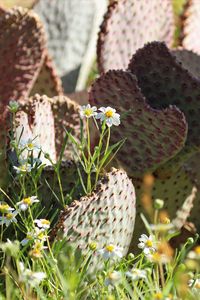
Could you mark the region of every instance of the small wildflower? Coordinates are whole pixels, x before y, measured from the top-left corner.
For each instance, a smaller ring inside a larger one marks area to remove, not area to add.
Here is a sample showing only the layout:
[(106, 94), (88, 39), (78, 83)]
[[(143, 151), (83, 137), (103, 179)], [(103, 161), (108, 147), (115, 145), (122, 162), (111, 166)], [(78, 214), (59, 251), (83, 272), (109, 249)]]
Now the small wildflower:
[(200, 292), (200, 279), (190, 279), (188, 284), (189, 286), (190, 287), (191, 287), (193, 291), (198, 292), (196, 291)]
[(151, 254), (150, 253), (155, 251), (156, 247), (155, 246), (154, 238), (151, 234), (148, 238), (148, 236), (144, 234), (143, 233), (139, 239), (140, 244), (139, 242), (138, 247), (138, 248), (142, 249), (145, 255)]
[(12, 208), (6, 203), (4, 203), (0, 202), (0, 212), (4, 214), (5, 213), (6, 213), (10, 212), (14, 210), (14, 208)]
[(111, 125), (119, 126), (120, 124), (120, 116), (117, 112), (116, 114), (116, 110), (110, 107), (104, 108), (106, 107), (102, 107), (98, 110), (101, 111), (101, 112), (97, 114), (96, 118), (101, 120), (99, 121), (103, 122), (105, 120), (106, 125), (109, 127), (113, 126)]
[(13, 167), (16, 171), (17, 175), (18, 174), (30, 173), (33, 167), (32, 168), (31, 164), (27, 163), (24, 164), (19, 166), (20, 167), (15, 166)]
[(131, 278), (134, 282), (135, 281), (140, 279), (144, 279), (148, 278), (146, 276), (146, 271), (144, 270), (136, 269), (138, 268), (134, 268), (130, 271), (126, 272), (127, 277)]
[(110, 244), (104, 247), (104, 248), (97, 251), (97, 254), (101, 255), (104, 259), (108, 259), (118, 257), (118, 258), (122, 258), (123, 254), (122, 253), (122, 248), (114, 245), (112, 244)]
[(43, 230), (49, 229), (50, 225), (50, 221), (45, 219), (38, 219), (34, 220), (34, 224), (35, 222), (36, 224), (39, 228), (45, 229)]
[(28, 150), (29, 151), (38, 150), (42, 149), (41, 148), (37, 143), (36, 141), (32, 139), (28, 139), (27, 141), (20, 141), (19, 146), (19, 148), (24, 148)]
[(80, 117), (83, 119), (85, 116), (86, 118), (95, 117), (97, 115), (97, 111), (96, 113), (97, 109), (96, 106), (91, 107), (90, 104), (89, 104), (82, 106), (80, 109)]
[(198, 260), (200, 260), (200, 246), (196, 246), (195, 248), (188, 253), (188, 258)]
[(158, 300), (162, 300), (163, 298), (163, 294), (160, 292), (158, 292), (154, 294), (154, 298), (152, 299)]
[(24, 211), (28, 209), (28, 207), (29, 207), (34, 203), (40, 202), (39, 201), (36, 196), (32, 196), (30, 197), (25, 198), (21, 201), (16, 203), (18, 204), (16, 205), (18, 205), (20, 210)]
[(0, 225), (1, 225), (5, 224), (7, 227), (11, 224), (9, 223), (15, 223), (17, 222), (16, 215), (19, 213), (16, 211), (12, 211), (14, 212), (9, 212), (4, 215), (0, 217)]
[(43, 243), (39, 241), (36, 241), (36, 242), (33, 246), (31, 251), (29, 253), (30, 256), (36, 258), (40, 258), (44, 255), (42, 255), (42, 250), (47, 249), (48, 247), (43, 245)]
[(43, 272), (34, 272), (31, 270), (27, 268), (25, 268), (23, 263), (21, 261), (19, 264), (20, 273), (19, 279), (21, 282), (28, 283), (33, 287), (37, 286), (46, 278), (46, 274)]
[(9, 101), (9, 103), (8, 108), (10, 112), (15, 113), (18, 111), (19, 107), (19, 103), (15, 101), (11, 101), (13, 100)]
[(165, 264), (171, 261), (173, 254), (173, 250), (169, 245), (168, 243), (164, 242), (160, 242), (157, 246), (157, 247), (156, 251), (148, 254), (147, 257), (149, 260), (156, 263)]
[(30, 242), (30, 241), (34, 239), (34, 233), (32, 232), (27, 232), (27, 234), (25, 238), (21, 241), (21, 245), (24, 246)]
[(117, 271), (113, 271), (108, 273), (106, 278), (104, 282), (105, 285), (107, 286), (111, 285), (113, 286), (118, 283), (119, 283), (122, 277), (121, 273)]

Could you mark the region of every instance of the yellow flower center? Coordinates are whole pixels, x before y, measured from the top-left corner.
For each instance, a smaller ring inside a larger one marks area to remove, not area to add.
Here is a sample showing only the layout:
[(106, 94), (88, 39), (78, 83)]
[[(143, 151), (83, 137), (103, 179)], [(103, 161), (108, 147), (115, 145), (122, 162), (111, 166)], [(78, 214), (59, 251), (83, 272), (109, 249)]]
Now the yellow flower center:
[(93, 112), (92, 109), (88, 108), (86, 110), (85, 108), (85, 112), (84, 110), (85, 115), (89, 117), (90, 116), (91, 116)]
[(109, 252), (113, 252), (114, 248), (115, 248), (114, 245), (108, 245), (104, 248)]
[(29, 196), (28, 198), (24, 198), (23, 201), (24, 204), (31, 205), (31, 198)]
[(109, 111), (105, 112), (106, 117), (109, 118), (113, 116), (113, 114), (114, 114), (112, 110), (107, 110)]
[(21, 172), (22, 171), (26, 171), (26, 167), (27, 166), (23, 165), (21, 166), (20, 167)]
[(168, 217), (164, 217), (162, 220), (162, 223), (165, 224), (170, 224), (170, 219)]
[(31, 240), (32, 238), (32, 237), (29, 233), (26, 237), (26, 239)]
[(51, 222), (45, 219), (44, 219), (40, 222), (44, 225), (49, 225), (50, 223)]
[(151, 240), (147, 240), (146, 243), (147, 248), (148, 247), (152, 247), (153, 245), (152, 241)]
[(12, 213), (8, 213), (7, 215), (6, 213), (6, 217), (9, 221), (10, 220), (13, 218), (13, 214)]
[(157, 252), (156, 252), (152, 254), (152, 258), (154, 262), (160, 262), (161, 260), (161, 255)]
[(154, 299), (159, 300), (163, 298), (163, 295), (161, 293), (157, 293), (154, 295)]
[(7, 211), (9, 209), (9, 205), (7, 204), (0, 204), (0, 211), (3, 212)]
[(37, 257), (41, 257), (42, 256), (41, 251), (40, 249), (36, 248), (35, 248), (30, 252), (31, 256)]
[(40, 232), (37, 236), (39, 240), (40, 238), (41, 240), (45, 237), (44, 233)]
[(196, 246), (194, 250), (196, 254), (200, 255), (200, 246), (197, 246), (197, 248)]
[(34, 144), (33, 143), (29, 143), (27, 144), (28, 148), (33, 149), (34, 148)]

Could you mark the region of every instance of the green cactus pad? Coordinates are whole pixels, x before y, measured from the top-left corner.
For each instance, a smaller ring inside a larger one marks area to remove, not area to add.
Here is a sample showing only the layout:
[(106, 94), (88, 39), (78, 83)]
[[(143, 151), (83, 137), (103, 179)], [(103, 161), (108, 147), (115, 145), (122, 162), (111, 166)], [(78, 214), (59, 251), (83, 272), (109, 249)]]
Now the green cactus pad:
[(156, 40), (159, 41), (165, 41), (170, 47), (173, 42), (174, 26), (173, 13), (171, 1), (167, 0), (152, 0), (148, 1), (144, 0), (122, 0), (120, 1), (115, 1), (110, 5), (107, 13), (104, 18), (99, 35), (97, 51), (99, 69), (101, 72), (105, 72), (111, 69), (125, 69), (127, 66), (131, 57), (139, 48), (143, 47), (145, 43)]
[(55, 68), (51, 59), (48, 54), (46, 54), (44, 62), (36, 81), (31, 91), (30, 96), (32, 96), (36, 94), (37, 93), (41, 95), (46, 95), (49, 97), (53, 97), (57, 95), (62, 95), (63, 93), (62, 84), (61, 80), (56, 73)]
[[(153, 186), (151, 195), (153, 201), (156, 199), (160, 199), (164, 200), (164, 209), (167, 213), (170, 219), (175, 221), (174, 222), (178, 227), (179, 230), (186, 222), (187, 220), (193, 222), (200, 230), (199, 212), (200, 214), (200, 199), (196, 191), (195, 185), (192, 181), (188, 175), (187, 171), (182, 167), (178, 172), (170, 176), (165, 179), (155, 178), (155, 182)], [(142, 180), (135, 178), (133, 181), (136, 190), (137, 206), (137, 210), (135, 228), (133, 238), (130, 249), (136, 249), (137, 242), (140, 235), (145, 232), (145, 227), (140, 217), (141, 212), (146, 215), (144, 216), (148, 216), (142, 203), (141, 199), (144, 192), (142, 186)]]
[(96, 190), (89, 196), (82, 197), (79, 201), (74, 201), (61, 215), (58, 224), (52, 232), (52, 237), (65, 237), (67, 241), (81, 249), (86, 250), (90, 242), (96, 242), (99, 249), (110, 243), (122, 247), (122, 251), (124, 255), (127, 253), (133, 233), (135, 220), (135, 191), (132, 183), (125, 172), (120, 170), (112, 169), (112, 171), (104, 176), (101, 180)]
[(181, 43), (183, 47), (187, 49), (192, 50), (197, 53), (200, 54), (200, 42), (199, 38), (200, 26), (200, 1), (196, 0), (189, 0), (187, 3), (185, 11), (183, 16), (182, 31), (182, 39)]
[(13, 8), (15, 9), (8, 10), (4, 13), (0, 15), (0, 70), (1, 74), (0, 79), (0, 105), (8, 103), (10, 99), (18, 100), (27, 96), (29, 93), (41, 67), (43, 62), (44, 56), (45, 39), (42, 25), (36, 14), (25, 9), (19, 8)]
[(118, 153), (117, 158), (128, 173), (134, 176), (140, 176), (148, 171), (153, 171), (159, 166), (171, 158), (179, 152), (184, 145), (187, 134), (187, 127), (184, 115), (175, 106), (171, 106), (163, 110), (152, 109), (146, 102), (146, 100), (142, 94), (135, 77), (130, 72), (120, 71), (110, 71), (96, 80), (91, 89), (89, 98), (92, 105), (103, 106), (110, 106), (116, 109), (121, 115), (121, 123), (119, 127), (112, 127), (111, 138), (112, 143), (117, 143), (120, 139), (127, 138), (125, 145)]
[(164, 43), (154, 42), (148, 44), (143, 48), (137, 51), (137, 52), (133, 57), (129, 65), (129, 70), (135, 74), (138, 80), (139, 85), (149, 104), (156, 109), (160, 108), (164, 108), (170, 105), (176, 105), (185, 115), (188, 125), (188, 133), (186, 145), (196, 152), (196, 148), (200, 149), (200, 134), (199, 136), (200, 128), (199, 118), (200, 102), (200, 81), (185, 69), (183, 67), (169, 51)]
[[(65, 92), (71, 93), (75, 90), (80, 68), (85, 56), (92, 35), (95, 34), (95, 38), (96, 37), (99, 24), (95, 24), (97, 16), (99, 12), (98, 7), (101, 5), (105, 6), (105, 0), (98, 1), (94, 0), (87, 1), (83, 0), (41, 0), (35, 5), (34, 9), (38, 14), (43, 22), (44, 23), (48, 38), (48, 45), (49, 51), (55, 62), (59, 76), (61, 75)], [(93, 58), (96, 49), (94, 48), (89, 57)], [(101, 2), (102, 3), (97, 5), (97, 2)], [(94, 34), (94, 28), (97, 29)]]
[[(52, 161), (56, 161), (60, 152), (63, 142), (65, 134), (65, 129), (71, 132), (78, 140), (80, 132), (80, 128), (79, 105), (75, 103), (67, 97), (63, 96), (58, 96), (53, 98), (49, 98), (46, 96), (41, 96), (37, 94), (21, 105), (20, 111), (16, 115), (16, 120), (18, 124), (16, 133), (16, 137), (20, 137), (23, 127), (24, 129), (21, 139), (22, 140), (32, 139), (36, 137), (38, 144), (42, 146), (42, 150), (50, 155)], [(72, 146), (67, 146), (64, 154), (63, 159), (67, 159), (71, 158), (72, 152)], [(44, 159), (46, 163), (48, 161)]]

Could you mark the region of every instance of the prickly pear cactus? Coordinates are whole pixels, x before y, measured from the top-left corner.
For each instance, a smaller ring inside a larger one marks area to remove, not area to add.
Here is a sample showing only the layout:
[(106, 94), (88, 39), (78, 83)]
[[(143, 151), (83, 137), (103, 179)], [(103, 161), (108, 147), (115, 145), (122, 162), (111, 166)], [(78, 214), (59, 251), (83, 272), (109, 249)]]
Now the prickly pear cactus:
[(6, 140), (8, 125), (7, 110), (6, 106), (10, 100), (18, 100), (24, 98), (29, 94), (43, 62), (45, 49), (45, 38), (42, 25), (38, 18), (34, 13), (22, 8), (16, 8), (5, 11), (7, 10), (0, 9), (0, 69), (1, 73), (0, 82), (0, 167), (2, 172), (5, 176), (1, 177), (1, 186), (2, 186), (7, 173), (5, 160), (6, 154)]
[[(80, 67), (86, 54), (89, 43), (90, 43), (91, 35), (97, 36), (98, 27), (101, 20), (96, 23), (96, 20), (99, 13), (103, 14), (106, 7), (106, 0), (102, 0), (100, 5), (104, 7), (104, 9), (99, 10), (99, 1), (93, 0), (88, 1), (82, 0), (67, 0), (69, 1), (61, 0), (41, 0), (35, 5), (34, 9), (41, 18), (45, 26), (48, 37), (48, 47), (56, 65), (58, 73), (62, 78), (64, 87), (66, 92), (73, 92), (75, 88), (78, 77)], [(94, 60), (95, 47), (92, 47), (92, 53), (90, 53), (90, 57)], [(96, 37), (94, 43), (96, 42)]]
[(143, 0), (138, 1), (136, 0), (123, 0), (119, 1), (114, 1), (109, 7), (108, 11), (105, 16), (100, 30), (97, 49), (98, 63), (100, 71), (105, 72), (111, 69), (124, 69), (126, 68), (131, 57), (139, 48), (143, 47), (145, 43), (150, 42), (155, 40), (160, 41), (164, 41), (169, 46), (171, 46), (173, 42), (174, 26), (174, 19), (173, 15), (172, 4), (170, 0), (153, 0), (149, 1)]
[[(142, 170), (154, 172), (155, 176), (155, 183), (152, 193), (153, 199), (158, 198), (165, 200), (165, 208), (169, 213), (171, 219), (175, 219), (177, 210), (183, 213), (185, 206), (182, 207), (183, 203), (192, 192), (195, 185), (198, 189), (198, 176), (191, 176), (188, 167), (191, 163), (189, 159), (200, 150), (198, 121), (199, 103), (198, 99), (200, 94), (199, 81), (192, 73), (194, 69), (197, 77), (199, 71), (194, 66), (194, 62), (199, 59), (196, 55), (190, 52), (186, 53), (179, 52), (175, 53), (178, 59), (173, 55), (169, 51), (163, 43), (153, 42), (136, 52), (131, 61), (127, 71), (110, 71), (103, 75), (93, 84), (90, 94), (90, 102), (93, 104), (114, 106), (121, 114), (121, 124), (117, 129), (113, 128), (113, 139), (116, 141), (124, 136), (128, 137), (125, 149), (120, 150), (118, 158), (125, 169), (132, 175), (138, 200), (142, 197)], [(183, 225), (190, 211), (192, 211), (189, 220), (193, 222), (200, 231), (199, 213), (200, 205), (200, 199), (197, 192), (196, 197), (189, 198), (192, 200), (184, 203), (188, 204), (186, 213), (182, 215), (182, 223)], [(132, 245), (135, 243), (137, 235), (144, 231), (144, 226), (139, 217), (140, 212), (144, 211), (142, 207), (142, 203), (138, 203), (137, 208), (138, 218), (136, 218), (136, 225)], [(163, 150), (166, 145), (170, 147), (169, 151), (171, 158), (161, 161), (154, 159), (154, 154), (163, 154)], [(171, 119), (171, 124), (166, 122), (170, 121), (166, 114), (166, 109), (169, 114), (173, 111), (177, 112), (176, 116), (180, 118), (175, 121)], [(172, 139), (176, 136), (177, 150), (174, 153), (169, 143), (176, 144)], [(191, 57), (191, 63), (189, 71), (185, 69), (189, 63), (187, 59)], [(158, 118), (162, 111), (164, 115), (162, 120)], [(152, 109), (154, 116), (153, 118), (148, 115)], [(166, 126), (171, 129), (171, 133), (165, 131)], [(160, 137), (164, 142), (158, 142)], [(155, 119), (160, 125), (154, 123)], [(181, 122), (185, 125), (180, 127)], [(153, 145), (154, 142), (158, 146)], [(136, 169), (139, 165), (140, 169)], [(155, 135), (150, 135), (151, 132)], [(153, 142), (150, 141), (150, 136)]]
[(34, 85), (31, 91), (30, 96), (32, 96), (36, 94), (37, 93), (41, 95), (46, 95), (49, 97), (53, 97), (57, 95), (62, 95), (63, 93), (62, 83), (56, 72), (53, 62), (48, 53), (47, 53), (42, 67)]
[(135, 218), (135, 192), (133, 184), (124, 171), (113, 169), (110, 173), (108, 173), (101, 179), (97, 188), (90, 196), (82, 197), (79, 201), (75, 201), (61, 214), (60, 219), (52, 234), (58, 238), (64, 238), (71, 243), (82, 250), (86, 250), (90, 242), (96, 242), (99, 248), (101, 248), (107, 244), (112, 243), (118, 246), (122, 247), (124, 256), (127, 252), (131, 241), (134, 228)]
[(192, 50), (197, 53), (200, 54), (200, 44), (199, 37), (200, 27), (200, 23), (199, 18), (200, 20), (200, 2), (197, 0), (188, 0), (187, 3), (186, 8), (184, 12), (182, 26), (182, 38), (181, 45), (185, 48), (191, 50)]
[[(58, 96), (53, 98), (49, 98), (46, 96), (41, 96), (37, 94), (31, 98), (27, 101), (22, 102), (21, 109), (16, 115), (17, 130), (16, 131), (16, 138), (27, 141), (28, 139), (32, 139), (36, 138), (36, 142), (42, 147), (43, 152), (48, 153), (52, 161), (56, 162), (60, 153), (64, 140), (65, 134), (66, 136), (65, 130), (69, 131), (79, 140), (80, 127), (79, 106), (74, 102), (68, 98), (64, 96)], [(72, 154), (72, 146), (67, 145), (66, 150), (63, 156), (63, 159), (70, 159)], [(43, 158), (47, 164), (49, 162), (43, 157)]]
[(10, 99), (18, 100), (27, 96), (31, 89), (42, 65), (45, 53), (45, 39), (42, 25), (35, 13), (21, 8), (15, 8), (0, 14), (0, 69), (1, 73), (0, 84), (0, 105), (3, 103), (7, 104)]
[(123, 167), (133, 176), (141, 176), (146, 172), (154, 171), (162, 164), (177, 154), (181, 150), (184, 145), (187, 134), (187, 125), (183, 113), (177, 108), (174, 105), (164, 109), (153, 109), (147, 102), (149, 98), (145, 99), (139, 86), (136, 77), (129, 72), (123, 71), (113, 71), (108, 72), (100, 77), (92, 86), (90, 94), (90, 100), (91, 104), (99, 106), (103, 104), (108, 106), (115, 107), (121, 115), (122, 121), (120, 127), (112, 128), (112, 134), (111, 139), (113, 144), (126, 137), (126, 146), (121, 149), (117, 157)]

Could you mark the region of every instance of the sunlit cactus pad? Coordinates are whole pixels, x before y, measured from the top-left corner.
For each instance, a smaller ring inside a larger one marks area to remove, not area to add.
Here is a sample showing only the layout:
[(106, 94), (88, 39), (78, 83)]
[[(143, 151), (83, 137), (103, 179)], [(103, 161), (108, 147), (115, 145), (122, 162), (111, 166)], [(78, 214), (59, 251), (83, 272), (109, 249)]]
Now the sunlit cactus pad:
[[(21, 140), (35, 139), (42, 148), (43, 152), (49, 154), (53, 162), (57, 161), (59, 155), (66, 135), (66, 130), (72, 132), (78, 141), (80, 129), (79, 106), (68, 98), (64, 96), (58, 96), (53, 98), (49, 98), (46, 96), (41, 96), (37, 94), (31, 98), (23, 103), (19, 111), (16, 116), (17, 125), (17, 129), (16, 136), (19, 140), (21, 134)], [(66, 150), (63, 155), (63, 159), (69, 159), (73, 155), (72, 150), (72, 146), (67, 145)], [(47, 160), (44, 161), (47, 163)]]
[(157, 41), (164, 41), (169, 46), (171, 46), (173, 42), (174, 26), (172, 4), (170, 0), (153, 0), (149, 1), (143, 0), (138, 1), (136, 0), (122, 0), (120, 1), (113, 1), (108, 10), (104, 18), (99, 36), (97, 52), (98, 56), (98, 63), (100, 71), (104, 72), (110, 69), (124, 69), (126, 68), (131, 57), (139, 48), (143, 47), (145, 43), (156, 40)]
[(112, 171), (104, 176), (100, 181), (95, 191), (91, 195), (81, 198), (80, 201), (74, 201), (61, 215), (58, 223), (52, 234), (60, 238), (64, 238), (68, 241), (81, 249), (85, 250), (90, 242), (96, 242), (100, 250), (104, 245), (112, 243), (123, 248), (123, 254), (127, 253), (132, 237), (135, 220), (135, 191), (132, 183), (125, 172), (120, 170), (112, 169)]
[(164, 109), (155, 109), (148, 105), (148, 100), (143, 95), (137, 80), (135, 76), (129, 72), (123, 71), (109, 71), (98, 79), (92, 86), (90, 94), (90, 100), (91, 104), (99, 106), (104, 105), (115, 107), (117, 111), (121, 114), (121, 125), (116, 128), (112, 128), (112, 132), (111, 141), (114, 143), (126, 137), (126, 145), (121, 149), (117, 156), (120, 162), (130, 175), (140, 176), (148, 171), (153, 171), (159, 166), (177, 154), (184, 145), (187, 134), (187, 126), (184, 115), (179, 109), (174, 106), (170, 106)]
[(1, 73), (0, 82), (0, 105), (7, 104), (10, 99), (18, 100), (27, 96), (30, 91), (42, 65), (44, 57), (45, 38), (42, 25), (36, 14), (25, 9), (19, 8), (15, 8), (0, 14), (0, 69)]

